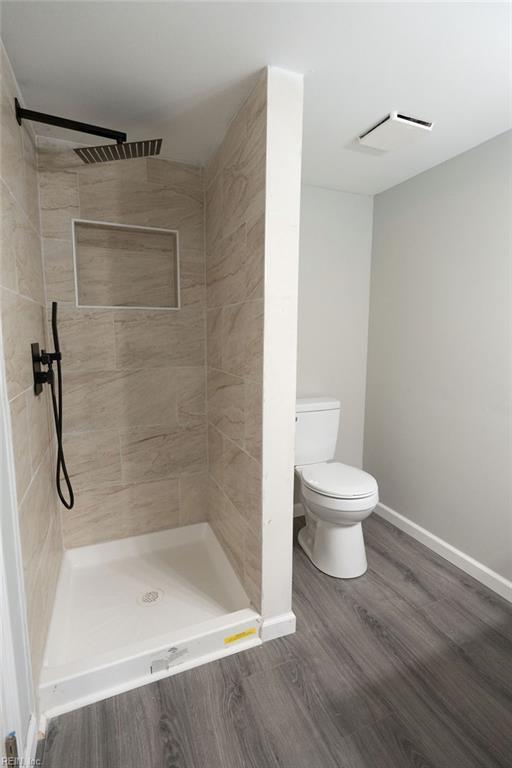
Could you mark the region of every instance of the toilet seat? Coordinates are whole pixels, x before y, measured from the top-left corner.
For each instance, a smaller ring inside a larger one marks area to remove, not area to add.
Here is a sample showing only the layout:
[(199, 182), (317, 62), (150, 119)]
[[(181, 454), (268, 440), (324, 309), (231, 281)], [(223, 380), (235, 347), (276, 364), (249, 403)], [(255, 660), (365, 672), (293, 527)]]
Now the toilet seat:
[(305, 486), (316, 493), (332, 498), (343, 499), (363, 499), (378, 493), (378, 486), (374, 477), (360, 469), (337, 462), (318, 464), (307, 466), (301, 471), (301, 478)]

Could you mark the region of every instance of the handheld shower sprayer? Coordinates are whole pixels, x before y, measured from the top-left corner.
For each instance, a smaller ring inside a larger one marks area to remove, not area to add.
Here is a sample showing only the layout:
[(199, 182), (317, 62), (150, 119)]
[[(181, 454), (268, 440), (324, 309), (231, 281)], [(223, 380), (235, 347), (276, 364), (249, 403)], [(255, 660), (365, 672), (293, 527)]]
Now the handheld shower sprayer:
[[(57, 322), (57, 302), (52, 302), (52, 332), (55, 352), (51, 353), (39, 349), (39, 343), (32, 344), (32, 355), (34, 378), (34, 395), (38, 395), (42, 392), (43, 384), (50, 384), (52, 404), (57, 440), (56, 482), (57, 492), (62, 503), (68, 509), (72, 509), (74, 505), (74, 495), (64, 456), (62, 440), (62, 414), (63, 410), (61, 356)], [(61, 475), (63, 476), (68, 492), (68, 500), (63, 494), (61, 484)], [(54, 361), (56, 365), (57, 391), (53, 366)], [(41, 370), (41, 366), (47, 366), (47, 371)]]

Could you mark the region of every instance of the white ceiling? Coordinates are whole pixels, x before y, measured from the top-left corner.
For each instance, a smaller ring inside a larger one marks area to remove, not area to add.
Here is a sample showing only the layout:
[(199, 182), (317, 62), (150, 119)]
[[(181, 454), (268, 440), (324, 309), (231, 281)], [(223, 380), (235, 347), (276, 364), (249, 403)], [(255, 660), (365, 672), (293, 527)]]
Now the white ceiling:
[[(274, 3), (68, 2), (2, 2), (2, 35), (27, 107), (129, 132), (129, 139), (163, 136), (166, 156), (186, 162), (203, 163), (222, 138), (227, 124), (249, 90), (258, 70), (269, 64), (305, 73), (303, 182), (361, 193), (376, 193), (460, 153), (512, 127), (510, 25), (511, 3)], [(434, 131), (418, 143), (384, 155), (357, 147), (353, 138), (392, 110), (435, 122)], [(39, 132), (55, 136), (47, 126)]]

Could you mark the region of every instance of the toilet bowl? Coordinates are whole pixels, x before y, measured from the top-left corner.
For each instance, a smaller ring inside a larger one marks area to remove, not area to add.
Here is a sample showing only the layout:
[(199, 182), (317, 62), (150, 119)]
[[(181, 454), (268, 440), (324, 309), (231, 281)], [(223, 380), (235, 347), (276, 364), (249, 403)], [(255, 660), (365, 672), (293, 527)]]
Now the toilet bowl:
[(300, 479), (301, 500), (305, 510), (306, 526), (299, 533), (299, 543), (309, 558), (318, 569), (331, 576), (339, 578), (355, 578), (364, 574), (368, 570), (361, 522), (372, 513), (378, 502), (378, 488), (375, 479), (367, 473), (350, 466), (335, 462), (296, 468), (296, 472)]
[(368, 570), (361, 522), (373, 512), (379, 500), (377, 482), (373, 476), (355, 467), (332, 461), (337, 441), (340, 413), (340, 402), (332, 398), (316, 397), (297, 400), (296, 413), (295, 470), (300, 482), (301, 501), (305, 510), (306, 526), (299, 533), (299, 543), (313, 564), (324, 573), (337, 578), (356, 578)]

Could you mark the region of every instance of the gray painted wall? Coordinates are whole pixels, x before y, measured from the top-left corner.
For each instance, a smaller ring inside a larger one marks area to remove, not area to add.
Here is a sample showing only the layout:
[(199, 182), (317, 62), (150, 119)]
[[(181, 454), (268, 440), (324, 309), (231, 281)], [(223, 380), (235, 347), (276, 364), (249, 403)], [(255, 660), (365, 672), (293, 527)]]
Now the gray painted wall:
[(512, 349), (511, 310), (512, 132), (508, 132), (375, 197), (368, 362), (364, 467), (378, 479), (382, 502), (509, 579), (512, 575), (512, 462), (511, 439), (512, 401)]
[(370, 274), (372, 217), (372, 200), (370, 196), (357, 195), (310, 186), (302, 186), (299, 277), (298, 346), (297, 395), (301, 397), (318, 394), (336, 396), (341, 402), (341, 426), (336, 455), (336, 459), (355, 466), (362, 467)]

